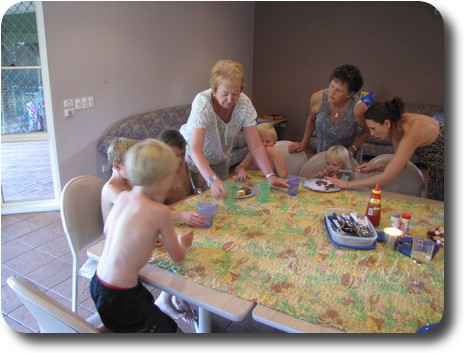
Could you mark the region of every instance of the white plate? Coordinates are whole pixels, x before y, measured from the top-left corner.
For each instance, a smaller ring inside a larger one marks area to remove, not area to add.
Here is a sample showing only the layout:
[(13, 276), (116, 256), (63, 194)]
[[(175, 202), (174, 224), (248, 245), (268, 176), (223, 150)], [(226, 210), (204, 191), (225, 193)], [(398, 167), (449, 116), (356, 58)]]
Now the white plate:
[[(303, 182), (303, 186), (308, 189), (315, 191), (328, 193), (333, 192), (337, 192), (343, 189), (335, 185), (326, 179), (322, 178), (311, 178), (309, 179), (305, 179)], [(329, 185), (333, 185), (333, 187), (327, 189), (325, 188)], [(318, 186), (318, 182), (322, 182), (322, 184)]]
[(240, 184), (239, 186), (240, 188), (245, 187), (249, 188), (251, 191), (251, 193), (243, 196), (236, 196), (236, 199), (242, 199), (252, 197), (256, 195), (256, 189), (248, 185), (242, 185)]

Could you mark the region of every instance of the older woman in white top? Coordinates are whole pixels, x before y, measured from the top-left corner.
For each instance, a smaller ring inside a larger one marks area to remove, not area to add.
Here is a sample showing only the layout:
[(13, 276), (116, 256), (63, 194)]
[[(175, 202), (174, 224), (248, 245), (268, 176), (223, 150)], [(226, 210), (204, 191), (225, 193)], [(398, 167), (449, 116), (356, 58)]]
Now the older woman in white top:
[(210, 82), (211, 88), (199, 93), (194, 99), (191, 112), (187, 122), (179, 129), (187, 142), (186, 158), (195, 188), (203, 188), (210, 187), (215, 198), (224, 199), (228, 194), (223, 181), (229, 177), (229, 161), (234, 139), (243, 127), (248, 147), (263, 173), (270, 182), (276, 186), (288, 187), (287, 182), (275, 176), (260, 138), (256, 125), (257, 114), (250, 99), (242, 92), (244, 85), (244, 76), (241, 64), (230, 60), (220, 60), (212, 67)]

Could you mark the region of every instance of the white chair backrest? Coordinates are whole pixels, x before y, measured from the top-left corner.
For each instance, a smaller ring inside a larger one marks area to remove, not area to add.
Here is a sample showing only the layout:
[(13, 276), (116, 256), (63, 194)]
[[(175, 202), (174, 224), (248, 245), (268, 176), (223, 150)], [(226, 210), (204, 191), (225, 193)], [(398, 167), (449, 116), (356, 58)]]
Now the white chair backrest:
[(40, 329), (40, 333), (98, 333), (98, 330), (82, 318), (42, 292), (31, 282), (21, 277), (12, 276), (7, 279), (8, 284), (24, 304), (37, 321)]
[[(426, 197), (426, 191), (424, 178), (422, 173), (418, 167), (412, 162), (409, 160), (406, 166), (389, 184), (381, 185), (381, 189), (387, 191), (421, 197)], [(393, 158), (394, 154), (384, 154), (373, 158), (368, 162), (369, 164), (384, 163), (388, 163)], [(365, 178), (378, 174), (379, 172), (365, 174)]]
[(274, 145), (274, 149), (281, 155), (285, 158), (285, 160), (288, 172), (288, 175), (299, 175), (300, 170), (303, 165), (307, 160), (305, 152), (301, 152), (292, 154), (288, 153), (288, 147), (292, 142), (290, 141), (280, 140)]
[[(299, 174), (301, 177), (305, 177), (311, 174), (324, 169), (326, 164), (326, 155), (327, 151), (323, 151), (313, 156), (305, 163), (301, 169)], [(357, 162), (354, 158), (350, 157), (350, 164), (345, 169), (353, 169), (360, 165)], [(357, 175), (360, 173), (355, 173), (352, 175)]]
[(106, 181), (94, 176), (79, 176), (69, 181), (65, 186), (61, 195), (61, 216), (63, 225), (70, 247), (76, 252), (103, 234), (103, 219), (101, 209), (101, 190)]
[(97, 262), (89, 258), (79, 272), (79, 262), (78, 252), (87, 245), (98, 238), (103, 235), (103, 218), (101, 208), (101, 192), (105, 181), (95, 176), (79, 176), (69, 181), (63, 189), (61, 196), (61, 217), (63, 226), (73, 258), (72, 289), (72, 310), (77, 313), (78, 297), (78, 273), (84, 277), (91, 278), (96, 271)]

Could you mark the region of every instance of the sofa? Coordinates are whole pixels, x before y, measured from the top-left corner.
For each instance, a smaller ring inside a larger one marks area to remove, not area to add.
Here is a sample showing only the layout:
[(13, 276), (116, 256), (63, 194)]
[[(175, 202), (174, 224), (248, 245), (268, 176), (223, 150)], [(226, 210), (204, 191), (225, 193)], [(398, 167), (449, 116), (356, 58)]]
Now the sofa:
[[(389, 141), (383, 140), (370, 136), (368, 140), (363, 144), (363, 156), (368, 159), (382, 154), (389, 154), (393, 153), (393, 149), (392, 145)], [(417, 104), (405, 103), (405, 107), (404, 111), (407, 112), (427, 115), (433, 117), (444, 124), (444, 110), (443, 106), (433, 105)], [(312, 136), (310, 140), (309, 147), (315, 149), (317, 141), (317, 132), (315, 131)], [(414, 155), (411, 160), (413, 162), (417, 162), (417, 159)]]
[[(187, 104), (134, 115), (118, 121), (111, 125), (101, 136), (97, 144), (97, 150), (104, 155), (105, 159), (109, 145), (118, 137), (122, 137), (131, 138), (137, 140), (143, 140), (149, 138), (158, 138), (161, 132), (165, 129), (175, 129), (179, 130), (182, 125), (187, 122), (191, 108), (191, 104)], [(246, 139), (242, 130), (234, 141), (233, 148), (231, 154), (230, 166), (233, 166), (241, 162), (248, 152)]]

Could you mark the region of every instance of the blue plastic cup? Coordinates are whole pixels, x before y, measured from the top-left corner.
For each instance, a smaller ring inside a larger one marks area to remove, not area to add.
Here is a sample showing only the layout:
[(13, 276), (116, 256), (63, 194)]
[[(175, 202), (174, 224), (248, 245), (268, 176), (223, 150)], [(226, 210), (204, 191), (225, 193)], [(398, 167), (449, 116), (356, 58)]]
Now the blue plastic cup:
[(210, 203), (200, 203), (198, 206), (199, 213), (205, 217), (206, 224), (201, 228), (209, 228), (212, 226), (213, 220), (215, 214), (215, 210), (217, 207), (217, 205)]
[(290, 186), (287, 191), (288, 195), (292, 196), (296, 196), (298, 194), (299, 184), (300, 186), (301, 177), (297, 176), (288, 176), (287, 179), (287, 181)]

